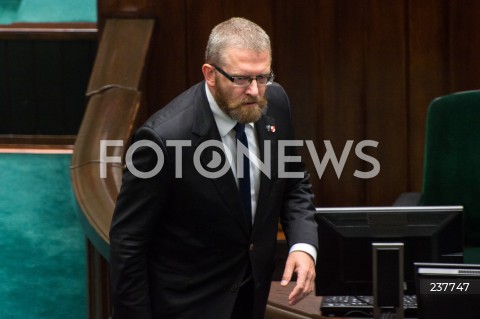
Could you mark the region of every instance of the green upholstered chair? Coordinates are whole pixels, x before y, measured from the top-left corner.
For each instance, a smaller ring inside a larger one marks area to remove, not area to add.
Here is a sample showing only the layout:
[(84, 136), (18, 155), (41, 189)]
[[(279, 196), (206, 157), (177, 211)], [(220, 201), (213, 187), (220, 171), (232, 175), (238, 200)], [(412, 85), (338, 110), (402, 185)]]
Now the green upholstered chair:
[[(480, 91), (465, 91), (444, 96), (434, 99), (430, 104), (427, 115), (424, 170), (422, 192), (417, 198), (417, 205), (460, 205), (464, 206), (465, 236), (465, 252), (464, 259), (466, 263), (480, 263)], [(403, 202), (397, 200), (396, 205), (406, 205), (405, 199)], [(409, 194), (410, 200), (414, 194)]]

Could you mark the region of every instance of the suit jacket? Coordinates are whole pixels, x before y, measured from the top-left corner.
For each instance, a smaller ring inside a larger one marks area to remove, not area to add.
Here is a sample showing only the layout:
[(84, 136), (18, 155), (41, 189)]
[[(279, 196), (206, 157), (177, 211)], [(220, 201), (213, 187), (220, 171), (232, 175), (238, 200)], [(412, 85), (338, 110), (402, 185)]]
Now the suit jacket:
[[(268, 111), (255, 125), (263, 162), (264, 140), (271, 143), (271, 177), (261, 174), (257, 208), (253, 228), (249, 225), (243, 211), (236, 182), (231, 170), (216, 179), (205, 176), (195, 166), (200, 162), (205, 169), (219, 149), (206, 148), (201, 152), (195, 152), (203, 142), (221, 139), (206, 97), (204, 81), (190, 88), (152, 116), (134, 135), (134, 142), (148, 140), (158, 145), (157, 150), (149, 146), (136, 148), (131, 162), (138, 171), (151, 172), (158, 164), (161, 168), (152, 178), (138, 178), (129, 169), (125, 171), (111, 226), (110, 237), (111, 257), (110, 261), (113, 296), (114, 318), (189, 318), (216, 319), (229, 318), (240, 286), (249, 267), (254, 279), (254, 318), (263, 318), (273, 272), (278, 220), (280, 219), (289, 244), (306, 243), (317, 246), (316, 224), (313, 218), (314, 210), (308, 175), (305, 171), (305, 178), (280, 178), (278, 172), (278, 141), (294, 139), (288, 97), (279, 84), (267, 87)], [(291, 159), (283, 162), (288, 172), (304, 172), (304, 164)], [(192, 146), (174, 148), (166, 144), (173, 140), (187, 141)], [(285, 155), (295, 155), (295, 150), (287, 146)], [(178, 175), (179, 164), (182, 176)]]

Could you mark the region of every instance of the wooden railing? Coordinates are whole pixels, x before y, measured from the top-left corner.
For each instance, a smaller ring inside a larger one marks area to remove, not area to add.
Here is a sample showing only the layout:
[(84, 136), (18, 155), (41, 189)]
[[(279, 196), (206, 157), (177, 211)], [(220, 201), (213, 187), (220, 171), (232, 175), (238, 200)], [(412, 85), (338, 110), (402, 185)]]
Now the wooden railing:
[(74, 23), (16, 23), (8, 25), (0, 25), (0, 40), (17, 40), (21, 39), (26, 40), (40, 39), (45, 40), (62, 40), (85, 39), (96, 39), (97, 33), (97, 25), (94, 23), (80, 23), (76, 22)]
[[(110, 314), (109, 282), (108, 277), (109, 242), (109, 228), (123, 173), (123, 163), (107, 163), (105, 158), (115, 156), (123, 158), (124, 151), (136, 125), (143, 105), (141, 101), (142, 93), (141, 86), (154, 24), (153, 20), (120, 20), (116, 19), (107, 21), (100, 40), (99, 47), (87, 92), (88, 104), (76, 141), (71, 164), (71, 176), (77, 211), (87, 238), (87, 253), (89, 296), (89, 318), (108, 318)], [(124, 147), (108, 147), (106, 156), (101, 158), (101, 140), (121, 141)], [(105, 169), (105, 177), (101, 177), (101, 169)]]

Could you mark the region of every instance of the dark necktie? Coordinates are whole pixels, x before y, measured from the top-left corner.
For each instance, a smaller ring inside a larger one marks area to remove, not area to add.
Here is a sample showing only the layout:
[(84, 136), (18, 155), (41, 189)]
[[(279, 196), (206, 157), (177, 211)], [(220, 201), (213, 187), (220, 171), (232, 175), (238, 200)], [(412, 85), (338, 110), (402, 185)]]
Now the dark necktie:
[[(243, 177), (240, 178), (239, 172), (237, 170), (237, 175), (239, 183), (239, 188), (240, 194), (244, 209), (249, 225), (252, 225), (252, 214), (251, 199), (250, 176), (250, 162), (248, 158), (243, 154)], [(237, 123), (234, 129), (236, 133), (237, 143), (239, 142), (246, 146), (248, 150), (248, 142), (247, 137), (245, 133), (245, 124)], [(238, 146), (236, 151), (238, 152)], [(238, 153), (237, 157), (238, 159)]]

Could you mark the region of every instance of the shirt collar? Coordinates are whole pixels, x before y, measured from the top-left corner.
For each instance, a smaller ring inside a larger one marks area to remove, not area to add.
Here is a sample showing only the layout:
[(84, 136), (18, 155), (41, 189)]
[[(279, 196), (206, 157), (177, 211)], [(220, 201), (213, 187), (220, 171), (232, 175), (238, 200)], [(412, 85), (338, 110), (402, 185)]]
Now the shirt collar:
[[(220, 134), (221, 138), (225, 137), (235, 126), (238, 123), (222, 111), (215, 100), (207, 84), (205, 82), (205, 89), (208, 101), (211, 109), (218, 129)], [(253, 128), (255, 123), (246, 123)]]

